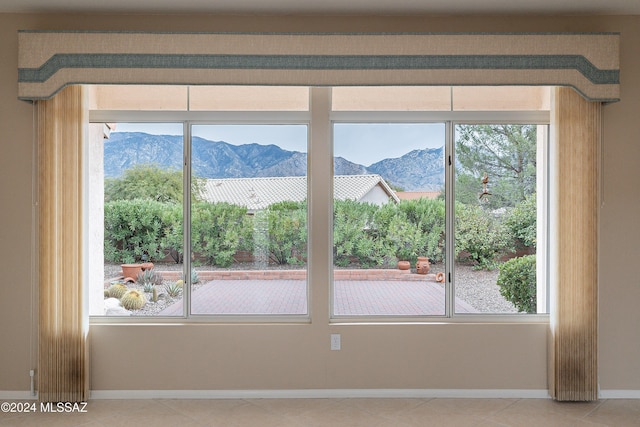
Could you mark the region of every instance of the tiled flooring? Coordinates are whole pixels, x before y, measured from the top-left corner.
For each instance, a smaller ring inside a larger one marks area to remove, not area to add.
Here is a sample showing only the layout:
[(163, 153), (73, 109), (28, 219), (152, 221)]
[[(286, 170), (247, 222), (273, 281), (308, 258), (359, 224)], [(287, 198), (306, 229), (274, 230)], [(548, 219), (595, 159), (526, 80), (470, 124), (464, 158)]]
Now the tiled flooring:
[(270, 399), (230, 400), (187, 400), (156, 399), (152, 400), (97, 400), (88, 402), (87, 413), (44, 413), (20, 414), (0, 413), (0, 426), (122, 427), (126, 426), (179, 427), (239, 427), (244, 426), (267, 427), (318, 427), (322, 426), (339, 427), (345, 426), (354, 427), (468, 426), (491, 427), (521, 426), (544, 427), (582, 426), (589, 427), (603, 426), (620, 427), (640, 427), (640, 400), (606, 400), (590, 403), (559, 403), (544, 399)]
[[(307, 315), (306, 280), (282, 280), (217, 280), (206, 283), (194, 291), (192, 301), (192, 313), (222, 315), (228, 314), (269, 315)], [(445, 315), (445, 294), (443, 285), (432, 281), (380, 281), (346, 280), (334, 282), (335, 292), (334, 309), (336, 315), (399, 315), (408, 316)], [(182, 300), (168, 307), (158, 314), (166, 316), (182, 315)], [(468, 313), (477, 312), (474, 308), (460, 299), (456, 299), (457, 312)]]

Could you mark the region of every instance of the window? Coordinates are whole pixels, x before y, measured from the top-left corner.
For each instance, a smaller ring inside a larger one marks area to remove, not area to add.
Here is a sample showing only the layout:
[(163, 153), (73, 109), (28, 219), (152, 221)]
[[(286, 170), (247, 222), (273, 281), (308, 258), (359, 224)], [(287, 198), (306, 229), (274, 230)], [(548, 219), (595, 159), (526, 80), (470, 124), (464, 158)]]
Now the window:
[[(336, 88), (313, 92), (305, 88), (269, 88), (173, 87), (166, 107), (158, 97), (139, 100), (149, 88), (136, 88), (138, 95), (120, 94), (118, 87), (94, 87), (91, 121), (109, 137), (95, 136), (92, 141), (104, 144), (104, 214), (94, 209), (95, 219), (104, 221), (104, 263), (95, 247), (91, 269), (105, 269), (92, 288), (92, 314), (165, 318), (257, 320), (262, 318), (306, 321), (312, 314), (309, 302), (313, 287), (330, 287), (328, 305), (332, 318), (343, 320), (436, 318), (486, 314), (547, 313), (545, 231), (547, 88), (518, 92), (518, 87), (490, 93), (456, 88)], [(330, 283), (309, 277), (307, 267), (321, 256), (311, 240), (312, 231), (330, 236), (332, 273)], [(136, 290), (144, 302), (141, 309), (123, 302), (118, 292)], [(318, 230), (324, 207), (333, 211), (330, 229)], [(333, 199), (325, 203), (317, 192), (332, 188)], [(525, 276), (527, 293), (516, 295), (518, 280)], [(333, 157), (333, 174), (319, 174), (317, 165), (330, 168)], [(121, 270), (123, 264), (135, 264), (138, 270), (128, 274)], [(311, 92), (327, 97), (325, 102), (313, 102)], [(398, 261), (410, 261), (410, 270), (399, 270)], [(309, 139), (309, 135), (332, 136), (326, 141)], [(334, 149), (325, 159), (326, 144)], [(126, 289), (111, 285), (122, 281)]]
[[(546, 196), (544, 182), (538, 180), (539, 171), (546, 163), (545, 158), (539, 158), (538, 144), (545, 145), (545, 128), (532, 124), (456, 124), (455, 129), (455, 196), (454, 200), (455, 232), (455, 299), (454, 303), (455, 313), (538, 313), (536, 277), (536, 250), (538, 239), (538, 221), (544, 221), (543, 212), (538, 212), (537, 198)], [(540, 308), (546, 313), (546, 301), (542, 301)], [(546, 291), (542, 291), (540, 298), (546, 298)]]
[[(332, 315), (339, 319), (386, 318), (390, 320), (430, 316), (457, 316), (493, 314), (547, 313), (546, 242), (546, 141), (548, 116), (543, 117), (549, 106), (549, 90), (537, 88), (420, 88), (386, 87), (382, 88), (334, 88), (332, 102), (334, 165), (333, 284)], [(370, 174), (372, 181), (367, 188), (391, 188), (394, 197), (354, 197), (345, 200), (346, 173)], [(400, 270), (401, 261), (409, 261), (409, 270)]]
[(191, 315), (256, 315), (287, 316), (308, 314), (307, 297), (307, 125), (259, 125), (255, 124), (227, 125), (192, 125), (191, 152), (191, 182), (193, 189), (190, 212), (192, 282)]
[(182, 123), (119, 123), (112, 126), (113, 130), (103, 144), (104, 184), (104, 280), (105, 314), (110, 316), (134, 314), (140, 316), (182, 316), (184, 312), (181, 300), (183, 292), (184, 274), (182, 261), (183, 247), (183, 225), (184, 177), (183, 170), (184, 140)]
[[(334, 123), (334, 213), (333, 236), (334, 286), (333, 312), (335, 316), (444, 316), (446, 305), (444, 282), (434, 280), (444, 274), (445, 234), (445, 123), (341, 123)], [(414, 267), (422, 257), (428, 258), (430, 266), (428, 275), (411, 274), (411, 270), (400, 270), (401, 263), (409, 263)]]

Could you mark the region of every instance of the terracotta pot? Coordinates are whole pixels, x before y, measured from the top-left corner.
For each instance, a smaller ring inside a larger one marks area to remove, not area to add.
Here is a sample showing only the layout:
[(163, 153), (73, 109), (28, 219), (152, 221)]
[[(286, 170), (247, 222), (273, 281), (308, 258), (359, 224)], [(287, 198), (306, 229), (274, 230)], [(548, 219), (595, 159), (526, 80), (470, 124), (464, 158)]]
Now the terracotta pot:
[(136, 279), (138, 275), (142, 270), (142, 268), (143, 264), (123, 264), (121, 265), (123, 276), (126, 278), (131, 278), (134, 280)]
[(429, 261), (427, 257), (418, 257), (418, 259), (416, 265), (416, 272), (419, 274), (426, 274), (428, 273), (430, 269), (430, 265)]
[(409, 270), (410, 268), (410, 263), (411, 262), (402, 260), (403, 261), (398, 261), (398, 269), (403, 270)]
[(150, 270), (154, 268), (154, 264), (151, 262), (147, 262), (142, 264), (141, 263), (141, 268), (144, 272), (146, 270)]

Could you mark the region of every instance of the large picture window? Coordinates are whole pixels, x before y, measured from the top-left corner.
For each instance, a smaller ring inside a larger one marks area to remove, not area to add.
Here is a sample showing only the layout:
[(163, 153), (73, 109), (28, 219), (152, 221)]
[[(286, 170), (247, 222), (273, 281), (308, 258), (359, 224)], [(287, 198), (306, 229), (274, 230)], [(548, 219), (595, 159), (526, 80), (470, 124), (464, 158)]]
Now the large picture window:
[[(498, 91), (500, 103), (487, 100), (487, 92), (396, 88), (333, 88), (333, 103), (310, 103), (310, 90), (288, 89), (279, 100), (277, 88), (254, 88), (257, 105), (252, 110), (249, 98), (233, 99), (234, 88), (199, 88), (194, 94), (216, 95), (216, 102), (178, 90), (170, 91), (173, 111), (166, 111), (158, 97), (140, 103), (101, 87), (94, 91), (92, 123), (109, 123), (110, 135), (101, 136), (103, 169), (104, 215), (97, 209), (94, 220), (104, 221), (104, 283), (92, 285), (92, 314), (115, 318), (268, 319), (303, 320), (313, 316), (309, 302), (313, 287), (328, 287), (330, 317), (343, 321), (367, 319), (450, 318), (472, 315), (547, 313), (545, 210), (539, 208), (547, 196), (545, 152), (548, 116), (548, 89), (520, 94), (517, 87)], [(316, 281), (306, 273), (317, 249), (310, 239), (320, 198), (309, 192), (311, 179), (332, 189), (330, 229), (315, 231), (329, 235), (332, 271), (329, 283)], [(315, 174), (309, 159), (326, 164), (333, 175)], [(324, 126), (328, 141), (308, 139)], [(303, 105), (329, 106), (326, 111), (303, 110)], [(332, 157), (324, 157), (323, 144), (332, 145)], [(241, 88), (237, 95), (247, 97), (251, 89)], [(313, 122), (324, 113), (330, 121)]]

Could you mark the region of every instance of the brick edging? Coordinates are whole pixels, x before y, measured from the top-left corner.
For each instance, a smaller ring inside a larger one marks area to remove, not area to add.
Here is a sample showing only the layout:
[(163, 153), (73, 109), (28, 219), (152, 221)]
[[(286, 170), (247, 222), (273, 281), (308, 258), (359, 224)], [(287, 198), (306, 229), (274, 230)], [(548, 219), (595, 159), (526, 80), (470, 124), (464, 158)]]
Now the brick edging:
[[(224, 280), (305, 280), (307, 275), (307, 270), (220, 270), (198, 271), (198, 276), (201, 281)], [(413, 273), (409, 270), (385, 269), (336, 269), (334, 272), (334, 280), (358, 280), (381, 281), (387, 280), (408, 281), (436, 281), (436, 275), (431, 273), (425, 275)], [(182, 271), (158, 271), (165, 280), (178, 280), (182, 278)], [(121, 276), (112, 280), (123, 279)]]

